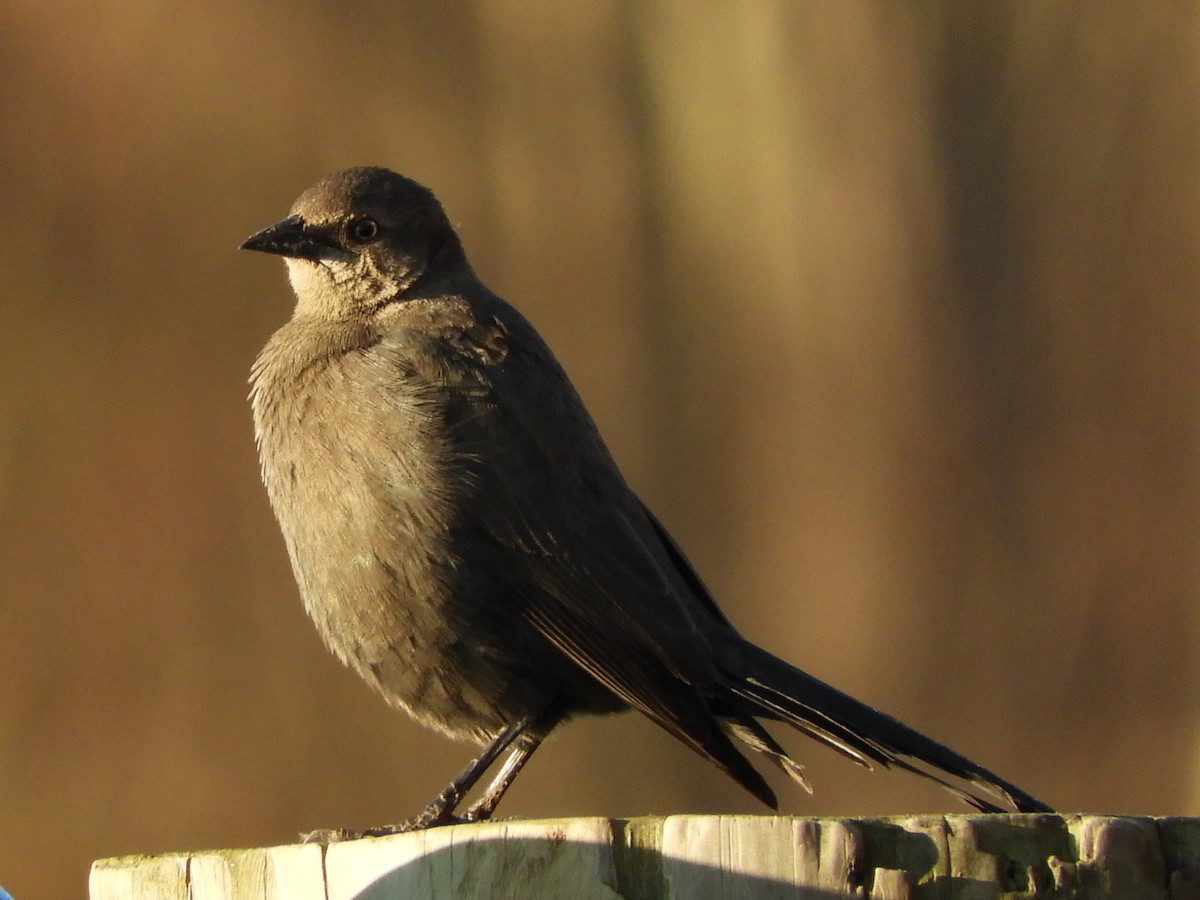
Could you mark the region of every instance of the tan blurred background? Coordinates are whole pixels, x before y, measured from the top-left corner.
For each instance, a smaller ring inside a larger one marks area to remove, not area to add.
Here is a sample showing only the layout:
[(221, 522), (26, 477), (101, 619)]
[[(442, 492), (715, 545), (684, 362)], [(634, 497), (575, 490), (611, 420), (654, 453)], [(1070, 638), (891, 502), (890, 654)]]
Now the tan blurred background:
[[(19, 898), (80, 896), (91, 858), (125, 853), (285, 842), (311, 827), (377, 824), (415, 813), (471, 756), (391, 712), (323, 650), (304, 615), (257, 474), (246, 399), (249, 362), (292, 305), (281, 263), (234, 249), (321, 174), (350, 164), (387, 164), (437, 189), (484, 278), (536, 322), (572, 374), (632, 482), (674, 532), (737, 624), (769, 648), (955, 746), (1066, 811), (1200, 814), (1197, 596), (1200, 591), (1200, 7), (1193, 3), (599, 2), (123, 2), (0, 0), (0, 882)], [(539, 753), (500, 810), (519, 816), (762, 811), (734, 785), (650, 724), (630, 718), (575, 724)], [(786, 813), (855, 814), (959, 810), (952, 797), (902, 774), (868, 774), (790, 733), (779, 733), (809, 766), (815, 797), (778, 784)]]

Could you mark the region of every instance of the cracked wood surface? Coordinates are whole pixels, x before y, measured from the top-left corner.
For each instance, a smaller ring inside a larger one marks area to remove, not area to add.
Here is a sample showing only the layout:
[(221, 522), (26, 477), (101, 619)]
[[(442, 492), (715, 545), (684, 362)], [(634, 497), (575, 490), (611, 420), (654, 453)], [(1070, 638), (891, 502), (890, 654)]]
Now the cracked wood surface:
[(96, 861), (90, 875), (90, 900), (283, 900), (332, 900), (400, 898), (624, 900), (801, 898), (805, 900), (844, 898), (1010, 898), (1043, 897), (1200, 900), (1200, 819), (1067, 815), (998, 815), (831, 818), (690, 815), (625, 819), (585, 818), (481, 823), (343, 843), (125, 857)]

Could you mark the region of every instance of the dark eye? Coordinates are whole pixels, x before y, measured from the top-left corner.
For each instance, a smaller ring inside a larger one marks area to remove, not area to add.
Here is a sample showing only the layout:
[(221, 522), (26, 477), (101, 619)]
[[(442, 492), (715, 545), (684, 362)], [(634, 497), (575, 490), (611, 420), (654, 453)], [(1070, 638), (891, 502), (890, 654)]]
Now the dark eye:
[(375, 220), (366, 216), (361, 216), (350, 221), (347, 228), (347, 235), (351, 242), (358, 244), (365, 244), (370, 242), (378, 236), (379, 226)]

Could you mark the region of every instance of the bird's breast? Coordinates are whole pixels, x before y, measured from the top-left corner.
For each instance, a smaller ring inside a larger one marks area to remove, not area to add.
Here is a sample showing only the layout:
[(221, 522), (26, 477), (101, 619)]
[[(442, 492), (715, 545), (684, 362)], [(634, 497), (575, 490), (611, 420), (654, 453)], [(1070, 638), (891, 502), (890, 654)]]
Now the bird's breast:
[(431, 612), (449, 601), (454, 573), (449, 542), (458, 500), (446, 465), (450, 455), (441, 421), (444, 401), (413, 373), (404, 374), (361, 349), (290, 371), (263, 368), (255, 385), (255, 412), (263, 479), (283, 534), (306, 609), (335, 654), (357, 669), (367, 668), (415, 643), (431, 644), (443, 638), (430, 632)]

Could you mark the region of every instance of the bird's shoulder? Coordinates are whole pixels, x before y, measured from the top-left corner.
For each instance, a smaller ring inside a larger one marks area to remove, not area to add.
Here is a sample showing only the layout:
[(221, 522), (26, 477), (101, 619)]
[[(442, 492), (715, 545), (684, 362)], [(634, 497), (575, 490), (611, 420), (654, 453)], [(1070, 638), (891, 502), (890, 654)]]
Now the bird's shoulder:
[(378, 336), (376, 353), (395, 367), (414, 376), (422, 376), (432, 384), (453, 387), (467, 375), (500, 366), (508, 360), (512, 347), (503, 318), (459, 295), (449, 294), (411, 299), (384, 307), (371, 319)]

